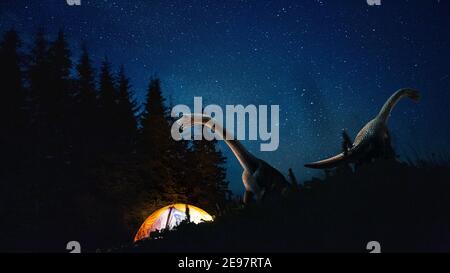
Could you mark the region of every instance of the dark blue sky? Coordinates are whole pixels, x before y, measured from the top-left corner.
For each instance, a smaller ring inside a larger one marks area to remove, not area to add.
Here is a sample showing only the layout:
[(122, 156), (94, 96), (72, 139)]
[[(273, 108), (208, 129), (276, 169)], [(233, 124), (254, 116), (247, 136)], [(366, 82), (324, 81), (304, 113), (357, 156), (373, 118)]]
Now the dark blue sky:
[[(156, 72), (161, 78), (165, 95), (172, 98), (174, 104), (192, 104), (194, 96), (202, 96), (205, 104), (280, 104), (280, 148), (274, 152), (259, 152), (259, 142), (245, 140), (245, 145), (253, 152), (285, 173), (290, 166), (301, 180), (321, 174), (302, 167), (305, 162), (322, 158), (338, 152), (341, 144), (341, 130), (346, 127), (353, 138), (363, 124), (374, 116), (391, 93), (402, 87), (414, 87), (422, 92), (423, 97), (419, 105), (407, 100), (401, 102), (395, 110), (389, 124), (397, 152), (403, 156), (410, 154), (412, 145), (424, 155), (434, 152), (449, 152), (450, 126), (448, 119), (450, 110), (450, 3), (445, 0), (414, 1), (382, 0), (382, 6), (368, 6), (365, 0), (338, 1), (324, 0), (284, 1), (183, 1), (83, 0), (80, 7), (69, 7), (64, 0), (2, 0), (0, 4), (0, 31), (15, 27), (24, 39), (24, 49), (29, 49), (35, 31), (42, 26), (52, 40), (59, 28), (64, 29), (69, 39), (74, 59), (78, 58), (81, 40), (85, 40), (97, 64), (106, 56), (116, 67), (123, 63), (132, 80), (133, 90), (140, 101), (144, 98), (149, 78)], [(228, 174), (232, 188), (238, 193), (242, 193), (241, 168), (228, 151)]]

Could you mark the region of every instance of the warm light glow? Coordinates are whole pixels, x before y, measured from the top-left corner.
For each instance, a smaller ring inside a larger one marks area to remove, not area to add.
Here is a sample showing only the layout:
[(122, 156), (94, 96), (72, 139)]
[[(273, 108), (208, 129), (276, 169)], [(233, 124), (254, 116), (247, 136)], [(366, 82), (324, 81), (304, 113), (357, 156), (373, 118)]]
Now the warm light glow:
[(149, 216), (144, 222), (139, 229), (134, 239), (134, 242), (150, 237), (150, 233), (157, 230), (162, 230), (167, 228), (172, 229), (180, 224), (184, 220), (187, 218), (186, 211), (186, 206), (189, 208), (190, 222), (197, 224), (207, 221), (211, 221), (213, 220), (212, 216), (205, 211), (195, 206), (186, 204), (179, 203), (166, 206), (156, 211)]

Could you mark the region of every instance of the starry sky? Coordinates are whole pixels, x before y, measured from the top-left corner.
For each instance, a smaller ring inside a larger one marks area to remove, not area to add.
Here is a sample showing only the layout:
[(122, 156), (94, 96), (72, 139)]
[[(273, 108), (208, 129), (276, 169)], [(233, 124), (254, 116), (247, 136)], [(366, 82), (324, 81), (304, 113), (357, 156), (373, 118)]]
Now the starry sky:
[[(65, 0), (1, 0), (0, 5), (0, 32), (13, 27), (18, 30), (24, 43), (23, 50), (29, 50), (35, 32), (42, 27), (52, 40), (60, 28), (68, 35), (74, 60), (78, 60), (81, 42), (85, 41), (97, 66), (106, 55), (116, 68), (123, 63), (131, 80), (136, 98), (142, 102), (151, 76), (156, 74), (161, 78), (164, 94), (172, 103), (192, 105), (194, 96), (202, 96), (204, 104), (280, 105), (280, 146), (275, 152), (259, 152), (259, 141), (244, 141), (244, 145), (257, 156), (267, 161), (285, 174), (290, 166), (301, 181), (322, 173), (302, 167), (304, 163), (330, 156), (340, 151), (342, 129), (346, 129), (353, 138), (361, 127), (375, 115), (389, 95), (401, 87), (412, 87), (422, 92), (422, 100), (417, 104), (407, 100), (400, 102), (394, 111), (389, 126), (397, 152), (403, 157), (414, 154), (412, 147), (425, 157), (433, 152), (449, 154), (450, 124), (448, 120), (450, 109), (450, 1), (444, 0), (415, 1), (397, 0), (381, 0), (381, 6), (369, 6), (365, 0), (334, 1), (330, 0), (276, 1), (252, 0), (209, 1), (103, 0), (81, 0), (81, 6), (68, 6)], [(240, 166), (224, 144), (220, 144), (228, 159), (228, 176), (233, 190), (240, 195), (243, 191)]]

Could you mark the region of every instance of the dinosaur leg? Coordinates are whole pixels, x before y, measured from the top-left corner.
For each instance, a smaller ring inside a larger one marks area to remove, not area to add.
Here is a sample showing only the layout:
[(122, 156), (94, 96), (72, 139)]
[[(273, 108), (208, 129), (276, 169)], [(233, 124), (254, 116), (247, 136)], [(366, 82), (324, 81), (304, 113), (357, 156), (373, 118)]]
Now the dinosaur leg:
[(248, 204), (252, 202), (253, 200), (253, 196), (254, 194), (250, 191), (245, 191), (243, 199), (244, 204)]

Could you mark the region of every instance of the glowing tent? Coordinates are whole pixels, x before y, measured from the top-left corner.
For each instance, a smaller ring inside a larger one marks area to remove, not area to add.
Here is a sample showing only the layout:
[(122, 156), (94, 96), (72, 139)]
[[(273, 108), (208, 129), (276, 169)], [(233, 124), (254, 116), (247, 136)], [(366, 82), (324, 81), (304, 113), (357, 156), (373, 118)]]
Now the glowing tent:
[(157, 230), (162, 230), (167, 228), (172, 229), (180, 224), (184, 219), (185, 221), (187, 217), (186, 208), (189, 208), (190, 222), (197, 224), (206, 221), (211, 221), (213, 220), (212, 216), (205, 211), (197, 207), (191, 205), (179, 203), (170, 205), (169, 205), (157, 210), (148, 217), (141, 226), (138, 231), (134, 238), (134, 242), (150, 237), (150, 233)]

